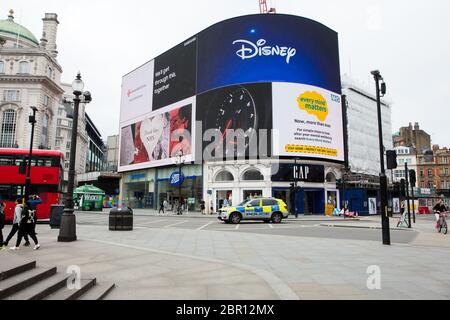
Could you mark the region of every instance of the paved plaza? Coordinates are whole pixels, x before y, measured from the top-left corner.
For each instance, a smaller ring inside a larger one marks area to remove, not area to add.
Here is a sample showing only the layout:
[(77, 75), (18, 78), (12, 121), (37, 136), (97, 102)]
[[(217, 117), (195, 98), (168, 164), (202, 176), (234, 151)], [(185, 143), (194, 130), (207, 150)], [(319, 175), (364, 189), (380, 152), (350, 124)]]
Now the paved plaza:
[[(23, 247), (18, 252), (0, 251), (0, 261), (12, 254), (37, 260), (38, 264), (45, 266), (57, 266), (61, 271), (72, 265), (80, 266), (83, 273), (96, 275), (99, 280), (116, 283), (116, 287), (106, 299), (224, 299), (228, 300), (277, 299), (289, 300), (308, 299), (450, 299), (450, 275), (447, 271), (450, 265), (450, 238), (433, 232), (430, 217), (420, 217), (414, 230), (392, 230), (393, 246), (383, 246), (378, 239), (373, 240), (360, 234), (375, 232), (381, 237), (381, 230), (376, 229), (378, 217), (363, 218), (359, 221), (344, 221), (340, 218), (312, 217), (286, 220), (282, 225), (255, 223), (244, 223), (240, 225), (226, 225), (211, 216), (198, 219), (190, 217), (157, 216), (152, 213), (137, 212), (135, 216), (135, 229), (130, 232), (113, 232), (108, 230), (108, 216), (104, 214), (77, 213), (77, 229), (78, 241), (71, 243), (57, 243), (58, 230), (52, 230), (46, 225), (38, 225), (38, 232), (42, 247), (38, 252)], [(368, 290), (368, 266), (378, 266), (381, 272), (381, 290)], [(325, 238), (322, 233), (330, 233)], [(9, 231), (9, 225), (3, 232)]]

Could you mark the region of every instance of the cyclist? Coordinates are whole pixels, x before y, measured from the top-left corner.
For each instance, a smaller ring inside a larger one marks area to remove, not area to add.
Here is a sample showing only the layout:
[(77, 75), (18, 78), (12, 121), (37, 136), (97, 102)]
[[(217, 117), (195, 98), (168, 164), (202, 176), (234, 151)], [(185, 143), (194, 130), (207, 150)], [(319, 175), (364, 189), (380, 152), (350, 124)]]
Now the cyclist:
[(448, 211), (448, 208), (443, 201), (444, 197), (442, 194), (438, 202), (434, 207), (433, 210), (435, 214), (436, 220), (436, 229), (440, 230), (439, 229), (440, 215)]

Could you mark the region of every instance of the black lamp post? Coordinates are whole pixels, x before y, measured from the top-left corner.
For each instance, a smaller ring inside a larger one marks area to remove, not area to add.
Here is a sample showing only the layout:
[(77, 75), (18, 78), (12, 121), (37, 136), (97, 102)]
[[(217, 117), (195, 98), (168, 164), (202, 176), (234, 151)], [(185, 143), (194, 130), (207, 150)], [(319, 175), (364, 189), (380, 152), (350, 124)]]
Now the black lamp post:
[(179, 205), (177, 209), (177, 215), (182, 215), (182, 194), (181, 190), (182, 184), (182, 174), (183, 156), (183, 152), (184, 151), (180, 150), (177, 155), (177, 164), (179, 167), (179, 185), (178, 183), (179, 191)]
[[(74, 97), (73, 101), (74, 107), (70, 156), (70, 162), (68, 180), (68, 188), (66, 196), (66, 205), (61, 220), (60, 232), (58, 239), (59, 242), (71, 242), (77, 240), (76, 231), (76, 218), (74, 214), (74, 206), (73, 195), (75, 174), (76, 151), (79, 107), (80, 102), (87, 103), (92, 102), (91, 94), (87, 91), (83, 93), (84, 85), (79, 72), (72, 84)], [(81, 98), (83, 95), (83, 101)]]
[(391, 245), (390, 236), (390, 229), (388, 212), (387, 179), (385, 168), (384, 157), (383, 131), (382, 128), (381, 101), (381, 95), (386, 95), (386, 85), (379, 71), (375, 70), (370, 73), (374, 76), (376, 87), (377, 107), (378, 119), (379, 145), (380, 153), (380, 162), (381, 166), (380, 181), (381, 212), (382, 222), (382, 236), (384, 245)]
[(31, 107), (32, 111), (33, 109), (33, 114), (29, 116), (29, 122), (32, 126), (31, 129), (30, 148), (28, 157), (27, 172), (25, 186), (25, 193), (24, 198), (26, 202), (31, 194), (30, 190), (31, 184), (31, 168), (32, 152), (33, 148), (34, 130), (36, 122), (36, 112), (39, 110), (35, 107)]

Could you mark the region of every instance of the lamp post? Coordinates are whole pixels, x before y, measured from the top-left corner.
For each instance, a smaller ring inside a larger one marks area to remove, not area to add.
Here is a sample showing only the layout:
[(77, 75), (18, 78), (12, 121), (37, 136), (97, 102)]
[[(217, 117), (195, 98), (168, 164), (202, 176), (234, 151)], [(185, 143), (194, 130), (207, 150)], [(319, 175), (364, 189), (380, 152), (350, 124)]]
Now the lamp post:
[(68, 187), (64, 212), (61, 218), (61, 225), (58, 240), (60, 242), (72, 242), (77, 240), (76, 231), (76, 218), (74, 214), (74, 206), (73, 195), (75, 175), (75, 170), (76, 152), (78, 123), (79, 105), (81, 102), (88, 103), (92, 101), (91, 94), (87, 91), (83, 93), (84, 85), (79, 72), (76, 78), (73, 82), (72, 86), (74, 97), (73, 101), (74, 107), (70, 156), (70, 160), (68, 180)]
[(383, 132), (382, 127), (381, 102), (381, 94), (384, 96), (386, 93), (386, 85), (379, 71), (375, 70), (370, 73), (374, 76), (376, 87), (377, 108), (378, 120), (379, 143), (380, 155), (380, 163), (381, 165), (380, 182), (381, 214), (382, 220), (382, 237), (384, 245), (391, 245), (390, 236), (390, 229), (388, 212), (387, 185), (387, 178), (385, 169), (384, 156)]
[(177, 210), (177, 215), (182, 215), (182, 196), (181, 187), (183, 182), (182, 175), (183, 156), (183, 152), (184, 151), (180, 150), (177, 155), (177, 164), (179, 167), (178, 177), (179, 197), (179, 204)]
[(28, 157), (27, 172), (25, 186), (25, 193), (24, 197), (25, 201), (28, 201), (28, 199), (31, 193), (30, 191), (31, 183), (31, 168), (32, 152), (33, 148), (34, 130), (36, 122), (36, 112), (39, 110), (35, 107), (31, 107), (33, 114), (29, 116), (29, 122), (32, 126), (31, 129), (30, 148)]

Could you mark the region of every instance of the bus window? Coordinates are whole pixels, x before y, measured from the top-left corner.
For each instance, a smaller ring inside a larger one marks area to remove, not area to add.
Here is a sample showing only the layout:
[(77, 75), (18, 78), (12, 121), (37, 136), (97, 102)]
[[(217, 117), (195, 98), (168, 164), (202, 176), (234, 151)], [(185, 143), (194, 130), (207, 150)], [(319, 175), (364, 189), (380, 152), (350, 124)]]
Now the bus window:
[(23, 196), (24, 186), (20, 186), (15, 185), (11, 186), (12, 190), (11, 197), (12, 195), (12, 200), (19, 198)]
[(0, 166), (13, 166), (14, 164), (13, 159), (11, 158), (6, 157), (2, 157), (1, 159), (0, 157)]
[(10, 191), (11, 193), (11, 187), (8, 185), (0, 185), (0, 200), (5, 201), (11, 200), (11, 196)]

